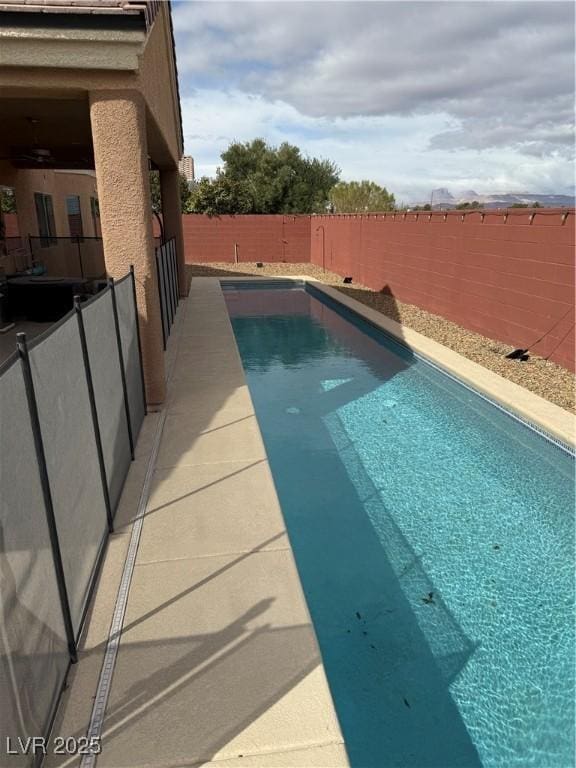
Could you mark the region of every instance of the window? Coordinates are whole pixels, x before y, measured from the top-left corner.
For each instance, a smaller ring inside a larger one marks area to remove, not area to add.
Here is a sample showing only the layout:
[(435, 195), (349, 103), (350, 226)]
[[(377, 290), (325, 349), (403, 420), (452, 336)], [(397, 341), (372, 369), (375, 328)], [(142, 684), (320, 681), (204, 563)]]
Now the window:
[(42, 247), (47, 247), (56, 243), (55, 227), (52, 200), (52, 196), (40, 193), (35, 193), (34, 196), (39, 234), (41, 239), (40, 243)]
[(76, 237), (83, 240), (83, 232), (80, 202), (80, 196), (66, 196), (66, 207), (67, 211), (70, 235), (72, 237)]
[(90, 197), (90, 202), (93, 227), (94, 237), (100, 237), (99, 218), (99, 206), (98, 199), (94, 197)]

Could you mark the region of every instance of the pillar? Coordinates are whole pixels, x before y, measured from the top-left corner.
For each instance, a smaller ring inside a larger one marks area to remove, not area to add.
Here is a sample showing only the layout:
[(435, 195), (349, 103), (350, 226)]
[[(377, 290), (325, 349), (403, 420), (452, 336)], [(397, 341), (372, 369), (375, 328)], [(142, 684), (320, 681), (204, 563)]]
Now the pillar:
[(175, 238), (178, 272), (179, 297), (186, 297), (186, 291), (185, 258), (180, 195), (180, 175), (178, 169), (160, 169), (160, 182), (162, 202), (162, 213), (165, 239)]
[(108, 274), (119, 279), (134, 265), (147, 401), (150, 406), (162, 403), (165, 397), (165, 374), (161, 319), (153, 236), (146, 126), (145, 106), (142, 95), (136, 91), (96, 91), (90, 93), (90, 114), (105, 263)]

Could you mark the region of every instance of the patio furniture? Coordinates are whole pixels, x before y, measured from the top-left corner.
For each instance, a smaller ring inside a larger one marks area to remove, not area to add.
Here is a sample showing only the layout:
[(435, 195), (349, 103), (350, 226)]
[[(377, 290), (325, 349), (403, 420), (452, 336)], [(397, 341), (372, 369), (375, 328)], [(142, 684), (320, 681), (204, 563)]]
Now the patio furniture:
[(23, 318), (36, 322), (55, 322), (73, 308), (73, 299), (74, 295), (86, 293), (89, 281), (83, 279), (68, 277), (21, 276), (8, 279), (4, 289), (7, 297), (8, 315), (13, 318)]

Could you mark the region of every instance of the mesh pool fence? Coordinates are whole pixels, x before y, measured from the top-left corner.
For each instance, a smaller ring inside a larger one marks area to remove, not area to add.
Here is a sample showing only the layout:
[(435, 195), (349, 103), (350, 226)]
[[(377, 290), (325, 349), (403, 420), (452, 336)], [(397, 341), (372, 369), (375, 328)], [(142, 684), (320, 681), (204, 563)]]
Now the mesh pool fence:
[(40, 755), (29, 754), (7, 755), (8, 736), (12, 743), (48, 734), (82, 627), (110, 527), (132, 457), (133, 449), (146, 412), (133, 269), (130, 273), (69, 313), (51, 328), (28, 345), (23, 334), (18, 337), (18, 350), (0, 368), (0, 651), (0, 765), (21, 766), (35, 765)]

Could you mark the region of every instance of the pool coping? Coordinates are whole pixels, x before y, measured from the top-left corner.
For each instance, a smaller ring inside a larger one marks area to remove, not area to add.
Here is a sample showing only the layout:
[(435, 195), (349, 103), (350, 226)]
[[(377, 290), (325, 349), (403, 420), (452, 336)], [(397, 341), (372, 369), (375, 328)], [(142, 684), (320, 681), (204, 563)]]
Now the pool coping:
[(576, 446), (576, 416), (551, 402), (416, 331), (392, 319), (312, 277), (305, 275), (269, 275), (235, 276), (231, 273), (230, 277), (219, 277), (219, 282), (250, 282), (282, 280), (302, 281), (313, 285), (315, 289), (341, 304), (430, 362), (494, 402), (498, 406), (517, 416), (525, 422), (559, 441), (573, 452)]

